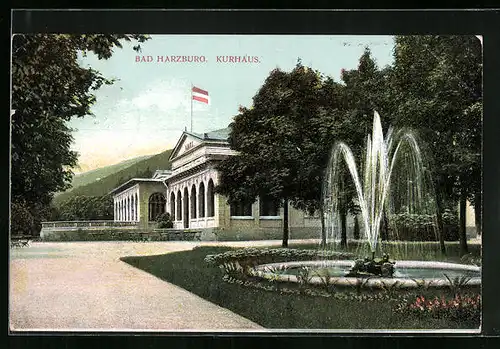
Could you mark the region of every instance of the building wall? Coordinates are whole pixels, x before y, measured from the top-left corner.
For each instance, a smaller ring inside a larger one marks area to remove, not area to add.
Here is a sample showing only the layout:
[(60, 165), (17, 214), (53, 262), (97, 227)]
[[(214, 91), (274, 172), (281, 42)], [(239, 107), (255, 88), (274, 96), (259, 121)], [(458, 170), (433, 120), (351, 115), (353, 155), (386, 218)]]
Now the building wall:
[(148, 228), (149, 222), (149, 199), (152, 194), (159, 192), (165, 195), (165, 191), (166, 187), (161, 183), (154, 183), (146, 182), (144, 183), (140, 183), (139, 188), (139, 201), (140, 205), (139, 209), (140, 215), (140, 228)]

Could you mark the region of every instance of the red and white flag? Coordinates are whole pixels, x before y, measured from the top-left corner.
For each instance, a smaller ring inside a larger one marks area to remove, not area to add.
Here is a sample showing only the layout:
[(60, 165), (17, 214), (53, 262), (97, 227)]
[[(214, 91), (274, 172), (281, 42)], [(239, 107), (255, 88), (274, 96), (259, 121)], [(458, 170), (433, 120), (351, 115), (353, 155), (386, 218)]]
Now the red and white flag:
[(194, 100), (207, 104), (209, 104), (209, 97), (208, 92), (204, 90), (194, 86), (192, 88), (192, 100)]

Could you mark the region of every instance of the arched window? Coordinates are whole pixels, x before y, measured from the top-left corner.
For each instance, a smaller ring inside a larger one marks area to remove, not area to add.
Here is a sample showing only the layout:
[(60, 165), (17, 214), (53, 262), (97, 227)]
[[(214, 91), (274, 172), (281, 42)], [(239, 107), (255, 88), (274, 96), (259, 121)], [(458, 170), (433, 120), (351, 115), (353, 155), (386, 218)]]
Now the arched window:
[(202, 181), (199, 187), (198, 196), (199, 216), (201, 218), (205, 217), (205, 187), (203, 182)]
[(230, 215), (233, 216), (252, 216), (252, 203), (236, 202), (238, 203), (232, 203), (230, 206)]
[(177, 220), (180, 221), (182, 220), (182, 195), (180, 189), (177, 194)]
[(215, 215), (215, 203), (214, 184), (211, 178), (208, 183), (207, 192), (207, 217), (214, 217)]
[(193, 219), (197, 218), (197, 211), (196, 198), (197, 200), (196, 193), (196, 188), (194, 184), (193, 183), (191, 190), (190, 203), (191, 201), (191, 218)]
[(165, 213), (166, 200), (163, 194), (161, 193), (154, 193), (150, 196), (149, 201), (149, 221), (155, 221), (157, 217), (161, 214)]
[(279, 216), (279, 201), (269, 197), (260, 197), (259, 204), (260, 212), (260, 216)]
[(175, 216), (176, 211), (175, 204), (176, 204), (175, 199), (175, 194), (172, 192), (170, 196), (170, 207), (171, 213), (170, 211), (171, 216), (171, 220), (176, 220), (176, 214)]
[(188, 189), (186, 188), (184, 188), (183, 203), (183, 214), (184, 228), (188, 228), (189, 226), (189, 200)]

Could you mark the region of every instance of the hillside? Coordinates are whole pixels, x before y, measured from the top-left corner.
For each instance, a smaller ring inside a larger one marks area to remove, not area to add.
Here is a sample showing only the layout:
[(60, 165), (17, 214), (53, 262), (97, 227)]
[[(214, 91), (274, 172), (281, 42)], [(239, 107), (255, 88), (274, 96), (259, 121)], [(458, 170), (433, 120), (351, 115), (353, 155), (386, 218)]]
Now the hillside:
[(163, 152), (138, 161), (125, 168), (119, 169), (118, 171), (111, 173), (97, 181), (83, 185), (66, 192), (62, 193), (55, 197), (53, 201), (56, 206), (60, 203), (68, 199), (73, 196), (80, 195), (97, 196), (101, 196), (108, 193), (119, 185), (132, 178), (148, 176), (147, 172), (154, 173), (155, 170), (160, 169), (171, 169), (171, 164), (168, 160), (172, 151), (171, 149), (170, 149)]
[(86, 172), (80, 174), (76, 174), (73, 179), (71, 191), (81, 186), (89, 184), (113, 174), (119, 171), (129, 167), (135, 163), (148, 158), (152, 156), (150, 155), (143, 156), (137, 157), (123, 161), (117, 164), (107, 166)]

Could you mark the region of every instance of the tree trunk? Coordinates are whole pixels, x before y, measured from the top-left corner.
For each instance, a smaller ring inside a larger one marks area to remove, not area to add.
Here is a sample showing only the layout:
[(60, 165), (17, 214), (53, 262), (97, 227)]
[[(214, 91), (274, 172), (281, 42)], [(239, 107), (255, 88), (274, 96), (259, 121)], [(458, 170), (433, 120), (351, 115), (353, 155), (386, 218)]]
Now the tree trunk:
[(476, 193), (474, 202), (475, 220), (476, 232), (479, 237), (482, 233), (482, 195), (481, 191), (480, 191)]
[(359, 240), (360, 238), (360, 231), (358, 215), (355, 215), (354, 220), (354, 229), (353, 236), (355, 240)]
[(459, 206), (459, 231), (460, 251), (461, 255), (464, 255), (468, 253), (467, 239), (466, 232), (466, 198), (465, 191), (463, 188), (462, 191), (460, 195)]
[(438, 236), (440, 245), (441, 253), (446, 256), (446, 250), (444, 238), (444, 229), (442, 213), (443, 213), (443, 205), (440, 192), (440, 189), (438, 185), (436, 185), (436, 190), (435, 194), (436, 200), (436, 214), (437, 222)]
[(341, 248), (347, 248), (347, 212), (343, 211), (341, 214), (340, 219), (341, 217)]
[(288, 199), (284, 199), (283, 214), (283, 234), (282, 247), (286, 248), (287, 246), (288, 248), (289, 230), (289, 214), (288, 203)]
[(326, 240), (327, 240), (325, 223), (324, 210), (322, 206), (323, 205), (319, 205), (321, 206), (319, 210), (320, 211), (321, 227), (321, 247), (325, 248), (326, 246)]
[(382, 214), (382, 218), (381, 235), (381, 239), (382, 241), (386, 241), (389, 239), (388, 222), (386, 211), (384, 210)]

